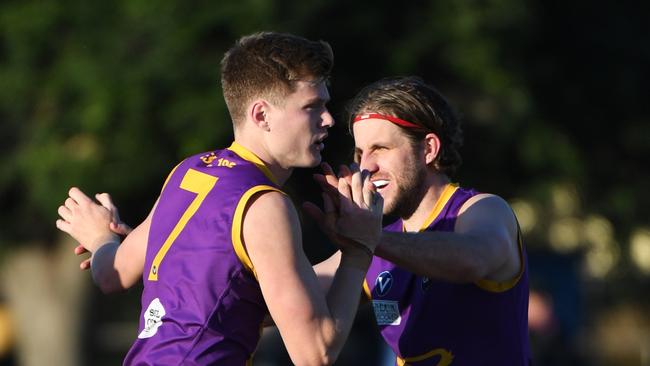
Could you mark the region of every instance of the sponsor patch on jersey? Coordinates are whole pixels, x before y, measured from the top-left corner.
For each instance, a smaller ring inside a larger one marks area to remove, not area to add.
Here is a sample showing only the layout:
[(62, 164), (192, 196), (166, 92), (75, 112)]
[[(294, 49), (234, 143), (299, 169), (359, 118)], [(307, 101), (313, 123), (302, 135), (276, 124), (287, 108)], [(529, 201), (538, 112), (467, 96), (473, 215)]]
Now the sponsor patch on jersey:
[(385, 296), (391, 288), (393, 283), (393, 279), (392, 274), (388, 271), (384, 271), (379, 273), (376, 279), (374, 289), (377, 295), (381, 297)]
[(145, 327), (137, 337), (141, 339), (149, 338), (156, 334), (158, 329), (162, 324), (162, 318), (166, 313), (164, 308), (159, 298), (155, 298), (149, 305), (144, 313), (144, 321)]
[(397, 301), (383, 300), (373, 300), (372, 302), (375, 315), (376, 319), (378, 325), (400, 325), (401, 319), (398, 303)]

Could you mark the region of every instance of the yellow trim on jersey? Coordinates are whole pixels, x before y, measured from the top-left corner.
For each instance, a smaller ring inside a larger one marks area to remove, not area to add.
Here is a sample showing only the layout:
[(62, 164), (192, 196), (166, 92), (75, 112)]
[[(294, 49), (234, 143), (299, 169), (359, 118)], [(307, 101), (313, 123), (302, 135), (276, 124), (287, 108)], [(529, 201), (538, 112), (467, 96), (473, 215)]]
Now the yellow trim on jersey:
[(275, 184), (279, 186), (279, 185), (272, 173), (262, 160), (258, 157), (252, 152), (236, 142), (233, 142), (228, 149), (232, 151), (238, 155), (242, 158), (256, 165), (264, 174), (268, 178)]
[(525, 268), (525, 263), (523, 253), (523, 241), (520, 229), (518, 224), (517, 226), (517, 232), (518, 248), (520, 264), (520, 269), (516, 277), (513, 278), (513, 279), (501, 282), (487, 279), (483, 279), (479, 280), (475, 283), (478, 287), (484, 290), (491, 292), (504, 292), (514, 287), (518, 282), (522, 276)]
[(249, 199), (255, 194), (262, 191), (276, 191), (283, 194), (286, 194), (276, 187), (265, 185), (259, 185), (251, 188), (247, 191), (244, 194), (240, 199), (235, 210), (231, 232), (232, 243), (237, 257), (244, 266), (247, 269), (257, 278), (256, 272), (242, 240), (242, 236), (243, 214)]
[[(420, 232), (426, 230), (431, 224), (440, 214), (442, 210), (446, 204), (459, 187), (458, 184), (449, 183), (445, 187), (442, 193), (438, 199), (432, 211), (423, 224), (419, 230)], [(405, 231), (404, 226), (402, 231)]]
[(168, 175), (161, 189), (161, 195), (162, 193), (162, 192), (165, 188), (171, 177), (177, 168), (181, 165), (184, 160), (183, 160), (174, 167)]
[(440, 360), (438, 361), (437, 366), (446, 366), (451, 364), (454, 358), (453, 354), (449, 351), (442, 348), (438, 348), (421, 355), (412, 357), (402, 358), (398, 356), (396, 357), (397, 365), (400, 366), (409, 366), (408, 363), (417, 362), (430, 358), (434, 356), (440, 356)]
[(367, 281), (364, 277), (363, 285), (362, 283), (363, 291), (363, 292), (366, 296), (368, 300), (372, 300), (371, 292), (368, 285)]

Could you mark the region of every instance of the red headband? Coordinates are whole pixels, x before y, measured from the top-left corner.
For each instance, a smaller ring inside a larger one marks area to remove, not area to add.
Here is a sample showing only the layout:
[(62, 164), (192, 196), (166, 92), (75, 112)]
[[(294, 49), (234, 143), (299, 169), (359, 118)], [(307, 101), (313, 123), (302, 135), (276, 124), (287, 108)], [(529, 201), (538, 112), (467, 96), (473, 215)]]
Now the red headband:
[(396, 117), (375, 113), (368, 113), (355, 116), (353, 123), (363, 120), (370, 119), (379, 119), (386, 120), (393, 123), (406, 128), (412, 128), (423, 129), (423, 127), (418, 125), (411, 122), (406, 121)]

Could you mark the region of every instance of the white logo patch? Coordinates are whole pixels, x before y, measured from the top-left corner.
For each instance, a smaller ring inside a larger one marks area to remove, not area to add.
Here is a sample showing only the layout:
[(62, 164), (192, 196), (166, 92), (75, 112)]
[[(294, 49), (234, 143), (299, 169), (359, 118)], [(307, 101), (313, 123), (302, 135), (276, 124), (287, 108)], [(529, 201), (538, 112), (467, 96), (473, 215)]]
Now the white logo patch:
[(162, 318), (166, 313), (164, 308), (159, 298), (155, 298), (149, 305), (144, 313), (145, 327), (137, 337), (141, 339), (149, 338), (156, 334), (158, 329), (162, 324)]
[(401, 319), (398, 303), (397, 301), (381, 300), (373, 300), (372, 302), (375, 315), (376, 319), (378, 325), (400, 325)]

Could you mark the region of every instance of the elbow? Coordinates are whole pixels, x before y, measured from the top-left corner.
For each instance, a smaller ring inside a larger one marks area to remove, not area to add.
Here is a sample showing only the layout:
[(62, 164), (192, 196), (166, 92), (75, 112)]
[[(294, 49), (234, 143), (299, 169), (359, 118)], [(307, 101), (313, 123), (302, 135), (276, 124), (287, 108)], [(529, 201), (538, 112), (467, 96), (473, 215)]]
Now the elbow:
[(110, 294), (120, 292), (126, 289), (121, 283), (116, 273), (113, 273), (112, 276), (106, 274), (105, 271), (98, 270), (94, 270), (93, 271), (91, 267), (92, 273), (92, 277), (93, 281), (103, 294)]
[(306, 360), (308, 359), (296, 359), (292, 358), (292, 361), (294, 365), (299, 366), (329, 366), (333, 364), (333, 361), (331, 361), (327, 358), (323, 358), (319, 360), (312, 359)]
[(124, 289), (112, 282), (104, 280), (93, 278), (95, 284), (100, 290), (103, 294), (110, 294), (122, 291)]
[(293, 354), (289, 354), (293, 363), (298, 366), (328, 366), (333, 365), (339, 353), (330, 347), (324, 347), (310, 347), (310, 349), (303, 349), (299, 350)]
[(298, 366), (328, 366), (333, 365), (336, 357), (334, 355), (327, 353), (316, 354), (308, 355), (304, 353), (297, 357), (291, 357), (293, 363)]
[(107, 294), (106, 295), (124, 291), (124, 288), (121, 287), (114, 284), (107, 283), (103, 283), (101, 284), (97, 284), (97, 286), (103, 294)]

